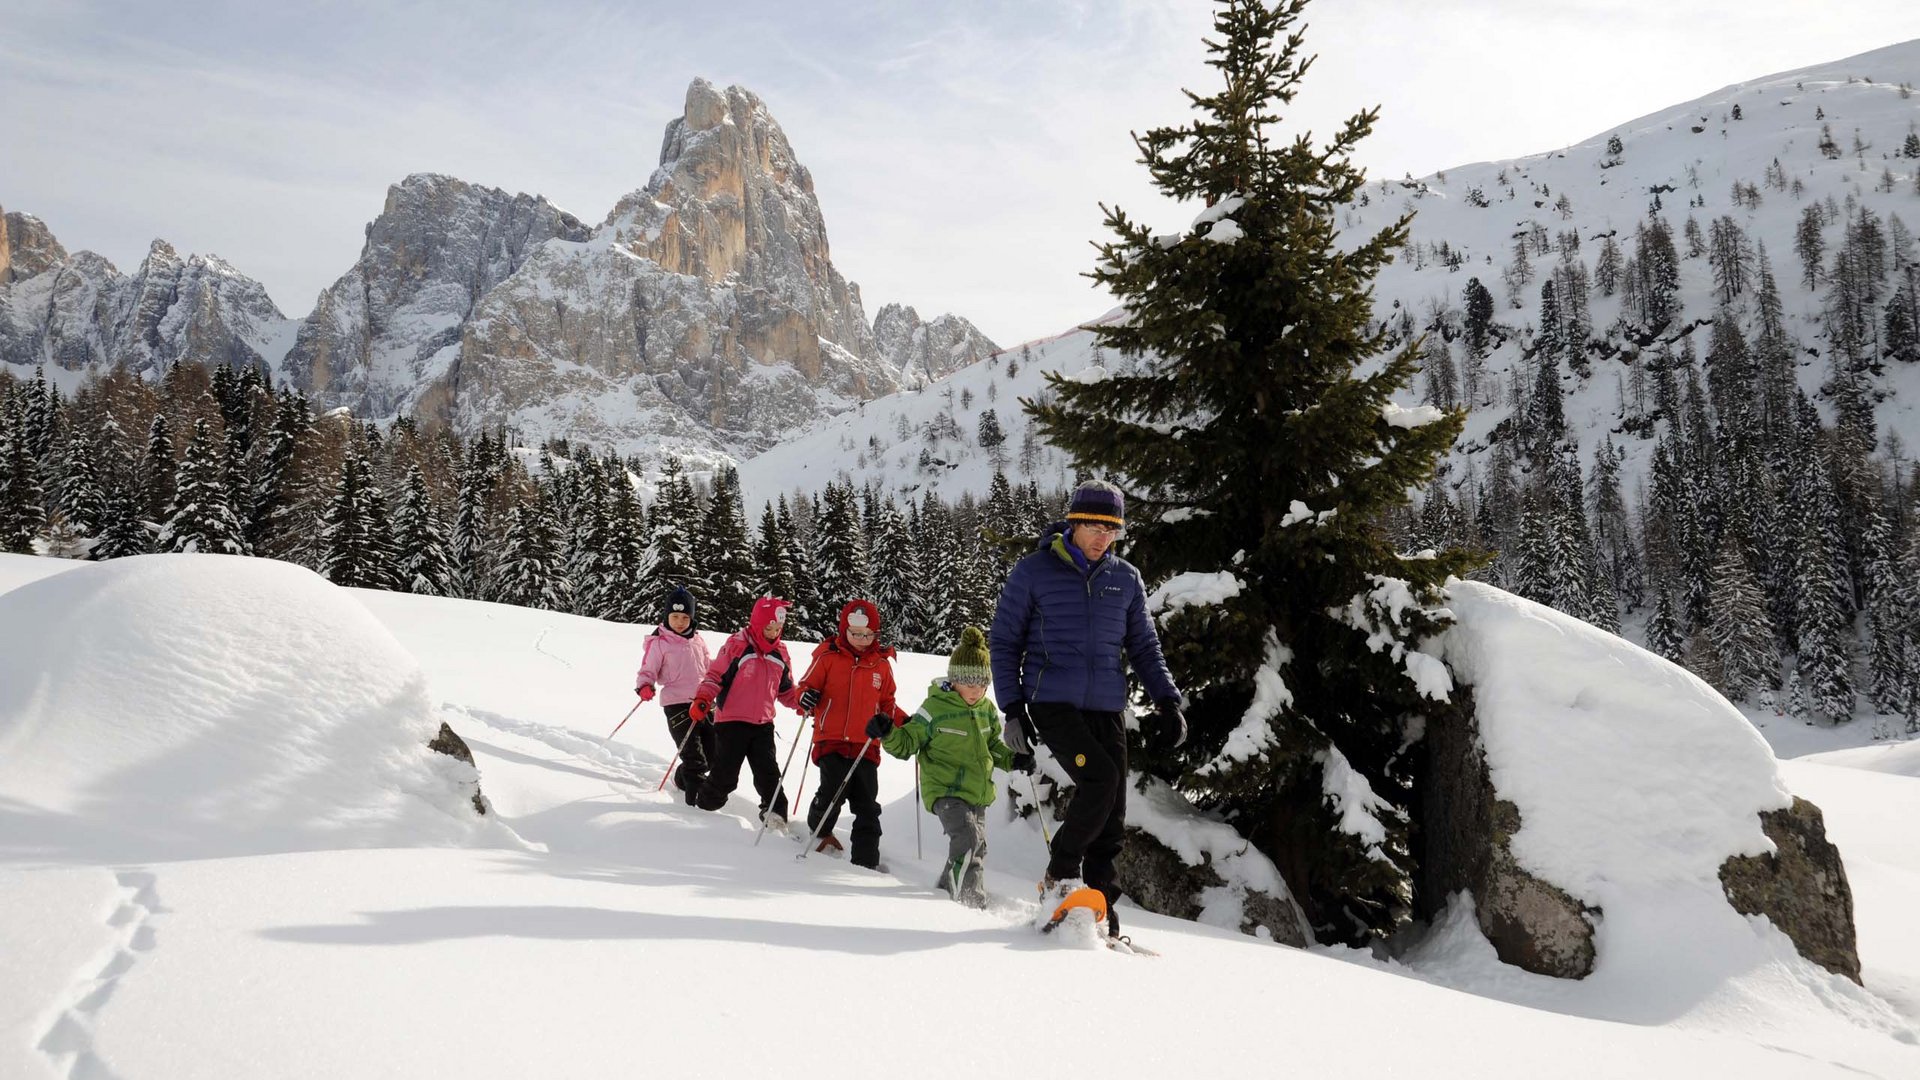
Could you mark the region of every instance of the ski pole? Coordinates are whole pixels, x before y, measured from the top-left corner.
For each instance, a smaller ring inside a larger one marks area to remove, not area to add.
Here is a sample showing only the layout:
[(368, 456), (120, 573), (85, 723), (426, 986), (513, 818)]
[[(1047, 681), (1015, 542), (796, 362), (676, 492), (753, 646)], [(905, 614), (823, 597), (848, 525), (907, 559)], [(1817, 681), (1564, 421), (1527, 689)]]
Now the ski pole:
[(1032, 792), (1035, 809), (1043, 834), (1043, 839), (1050, 851), (1051, 843), (1051, 838), (1045, 819), (1045, 810), (1038, 795), (1037, 786), (1030, 772), (1028, 776), (1031, 793)]
[(920, 789), (920, 765), (918, 757), (914, 761), (915, 773), (914, 813), (916, 828), (916, 861), (923, 861), (923, 853), (921, 843), (921, 821), (922, 809)]
[[(786, 763), (782, 771), (775, 802), (779, 795), (784, 795), (784, 782), (793, 761), (794, 751), (798, 748), (800, 731), (796, 731), (796, 737), (790, 749)], [(767, 812), (772, 810), (774, 803), (770, 803), (766, 811), (761, 814), (762, 824), (754, 842), (754, 846), (758, 846), (768, 827)]]
[(638, 709), (643, 702), (637, 701), (634, 706), (629, 712), (601, 743), (604, 748)]
[(668, 778), (672, 774), (673, 768), (679, 757), (683, 754), (686, 747), (695, 734), (699, 725), (689, 719), (689, 728), (686, 736), (682, 738), (667, 766), (660, 783), (656, 788), (656, 793), (663, 790)]
[(862, 746), (858, 754), (854, 759), (838, 789), (821, 816), (819, 825), (815, 827), (808, 840), (796, 858), (803, 861), (818, 839), (828, 819), (832, 817), (864, 756), (875, 740), (869, 736)]

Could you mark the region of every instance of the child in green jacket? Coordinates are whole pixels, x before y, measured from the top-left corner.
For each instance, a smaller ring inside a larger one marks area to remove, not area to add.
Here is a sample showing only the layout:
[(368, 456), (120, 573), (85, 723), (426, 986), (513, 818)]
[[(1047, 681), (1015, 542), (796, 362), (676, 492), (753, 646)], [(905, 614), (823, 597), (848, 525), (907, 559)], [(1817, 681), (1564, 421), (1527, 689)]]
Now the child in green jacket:
[(1030, 769), (1031, 755), (1017, 755), (1002, 741), (1000, 716), (985, 694), (990, 680), (990, 661), (985, 636), (978, 627), (966, 626), (950, 659), (947, 678), (933, 684), (920, 710), (897, 727), (881, 716), (870, 722), (868, 734), (881, 739), (884, 749), (899, 759), (919, 756), (923, 802), (939, 820), (949, 840), (949, 858), (937, 884), (953, 898), (972, 907), (985, 907), (987, 897), (981, 884), (986, 846), (985, 809), (996, 798), (993, 769), (1020, 768), (1016, 755)]

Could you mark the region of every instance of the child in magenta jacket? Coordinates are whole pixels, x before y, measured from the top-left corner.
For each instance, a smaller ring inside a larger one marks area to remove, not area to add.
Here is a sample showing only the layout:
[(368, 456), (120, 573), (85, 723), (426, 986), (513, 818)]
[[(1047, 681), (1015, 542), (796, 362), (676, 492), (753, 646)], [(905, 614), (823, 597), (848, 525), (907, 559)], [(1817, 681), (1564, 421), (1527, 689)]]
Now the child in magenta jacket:
[(742, 762), (751, 768), (760, 811), (768, 826), (786, 831), (788, 813), (787, 799), (781, 787), (773, 726), (776, 702), (797, 710), (799, 703), (790, 657), (780, 639), (789, 603), (766, 596), (756, 601), (747, 628), (730, 636), (708, 666), (688, 713), (695, 724), (712, 723), (713, 751), (706, 780), (697, 790), (692, 804), (704, 810), (719, 810), (737, 785)]
[[(685, 588), (675, 588), (665, 599), (661, 623), (647, 639), (636, 681), (636, 692), (643, 703), (659, 696), (674, 745), (681, 748), (674, 778), (688, 805), (693, 805), (695, 793), (707, 777), (714, 750), (712, 725), (694, 725), (688, 713), (710, 662), (709, 649), (697, 632), (697, 607), (693, 595)], [(699, 734), (690, 739), (687, 735), (697, 727)]]

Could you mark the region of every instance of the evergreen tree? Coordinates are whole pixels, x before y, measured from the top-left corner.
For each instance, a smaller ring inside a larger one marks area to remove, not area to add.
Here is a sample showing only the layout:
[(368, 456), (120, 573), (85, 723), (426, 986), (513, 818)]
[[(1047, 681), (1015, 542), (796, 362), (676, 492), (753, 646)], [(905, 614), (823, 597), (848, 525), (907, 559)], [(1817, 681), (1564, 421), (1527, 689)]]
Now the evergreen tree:
[(925, 648), (922, 631), (916, 620), (917, 612), (913, 594), (924, 585), (924, 567), (915, 540), (908, 534), (906, 521), (891, 497), (879, 503), (871, 551), (871, 597), (882, 613), (888, 643), (897, 648), (919, 650)]
[(106, 497), (99, 482), (97, 471), (98, 455), (91, 440), (84, 431), (74, 431), (67, 437), (60, 472), (61, 482), (60, 511), (68, 525), (80, 537), (99, 537), (106, 524)]
[(829, 483), (822, 497), (822, 510), (813, 524), (813, 572), (822, 606), (815, 615), (821, 635), (830, 634), (839, 609), (849, 600), (866, 596), (869, 583), (869, 570), (865, 536), (852, 484)]
[(701, 555), (700, 561), (705, 587), (703, 600), (718, 626), (745, 626), (755, 599), (760, 571), (755, 565), (743, 509), (739, 477), (736, 469), (728, 465), (716, 479), (700, 530)]
[(0, 485), (0, 551), (19, 554), (32, 554), (32, 542), (46, 523), (44, 497), (24, 420), (23, 410), (17, 399), (4, 425), (0, 425)]
[(793, 569), (788, 557), (788, 544), (780, 523), (780, 516), (771, 502), (764, 505), (754, 552), (756, 568), (759, 574), (756, 592), (760, 595), (791, 599), (795, 591), (795, 581)]
[(1685, 649), (1674, 615), (1669, 590), (1663, 585), (1658, 588), (1654, 611), (1647, 624), (1647, 648), (1661, 657), (1677, 664), (1684, 663)]
[[(648, 556), (648, 577), (643, 590), (657, 605), (675, 587), (687, 587), (699, 594), (700, 602), (710, 602), (704, 577), (697, 572), (694, 554), (694, 535), (701, 522), (697, 496), (678, 459), (668, 458), (663, 467), (655, 501), (649, 513), (652, 536)], [(722, 627), (729, 625), (713, 613), (709, 626)]]
[(147, 553), (152, 539), (139, 515), (135, 493), (130, 482), (122, 481), (111, 488), (106, 498), (103, 529), (92, 555), (95, 559), (109, 559)]
[(509, 514), (503, 557), (497, 568), (491, 592), (497, 602), (564, 612), (571, 606), (571, 587), (560, 566), (558, 526), (542, 497), (515, 504)]
[(617, 461), (608, 474), (611, 478), (612, 492), (607, 504), (606, 519), (609, 532), (607, 541), (615, 555), (614, 562), (601, 566), (601, 587), (610, 590), (607, 618), (632, 623), (648, 623), (659, 619), (661, 596), (648, 595), (645, 587), (649, 574), (648, 558), (651, 535), (630, 468)]
[(1744, 701), (1755, 688), (1766, 688), (1777, 677), (1778, 661), (1773, 649), (1773, 635), (1760, 591), (1731, 535), (1723, 539), (1709, 586), (1712, 605), (1706, 632), (1718, 661), (1719, 677), (1716, 687), (1732, 701)]
[[(814, 518), (808, 518), (804, 525), (784, 497), (779, 502), (778, 518), (783, 550), (782, 564), (792, 573), (792, 593), (776, 594), (792, 601), (793, 613), (788, 620), (799, 626), (811, 628), (818, 624), (819, 618), (815, 613), (821, 611), (826, 605), (819, 592), (807, 530), (812, 528)], [(827, 617), (837, 616), (837, 609)]]
[(178, 483), (155, 548), (163, 552), (193, 552), (244, 555), (251, 553), (238, 517), (230, 506), (223, 448), (216, 445), (208, 420), (198, 420), (179, 470)]
[(1494, 309), (1493, 297), (1478, 278), (1470, 278), (1462, 293), (1465, 310), (1464, 333), (1468, 350), (1475, 357), (1485, 357), (1489, 350), (1489, 335)]
[(146, 520), (157, 523), (166, 521), (168, 509), (173, 503), (176, 468), (170, 423), (165, 412), (157, 412), (150, 423), (145, 455), (141, 467), (141, 509)]
[[(1222, 604), (1184, 609), (1164, 622), (1168, 661), (1190, 699), (1193, 739), (1173, 757), (1142, 756), (1149, 768), (1192, 767), (1193, 793), (1283, 865), (1302, 869), (1294, 893), (1327, 938), (1354, 941), (1390, 932), (1410, 916), (1412, 859), (1407, 844), (1412, 792), (1405, 717), (1430, 707), (1402, 661), (1445, 617), (1427, 605), (1447, 576), (1471, 570), (1475, 560), (1455, 550), (1415, 561), (1396, 555), (1383, 518), (1404, 506), (1460, 431), (1464, 413), (1409, 428), (1387, 423), (1386, 407), (1417, 371), (1417, 342), (1409, 341), (1369, 375), (1361, 370), (1386, 347), (1386, 332), (1371, 328), (1370, 281), (1407, 239), (1406, 219), (1357, 244), (1338, 236), (1339, 213), (1365, 183), (1349, 156), (1377, 114), (1357, 114), (1323, 147), (1272, 138), (1278, 107), (1291, 100), (1304, 70), (1295, 23), (1305, 2), (1230, 0), (1217, 8), (1209, 62), (1224, 78), (1224, 89), (1193, 97), (1193, 121), (1137, 137), (1143, 160), (1163, 195), (1210, 202), (1213, 220), (1235, 222), (1236, 242), (1155, 243), (1150, 229), (1112, 208), (1092, 279), (1118, 297), (1129, 318), (1091, 328), (1100, 346), (1154, 363), (1094, 383), (1048, 378), (1054, 401), (1023, 403), (1048, 441), (1066, 450), (1079, 470), (1109, 474), (1129, 493), (1130, 557), (1150, 582), (1183, 572), (1230, 572), (1244, 588)], [(1344, 761), (1373, 792), (1381, 834), (1369, 842), (1344, 831), (1324, 794), (1324, 776), (1333, 761)], [(1251, 706), (1268, 727), (1255, 753), (1217, 758), (1231, 732), (1245, 730)], [(1284, 662), (1294, 702), (1255, 705), (1255, 684)], [(1313, 528), (1281, 523), (1293, 501), (1339, 513)], [(1173, 509), (1205, 512), (1205, 527), (1157, 520)]]
[(368, 460), (357, 451), (347, 457), (336, 490), (323, 518), (320, 573), (339, 586), (385, 589), (395, 588), (396, 583), (386, 544), (387, 521), (375, 511), (376, 486)]
[(405, 494), (394, 520), (394, 534), (397, 553), (398, 587), (413, 594), (448, 597), (459, 595), (457, 577), (452, 558), (437, 511), (429, 495), (421, 469), (416, 465), (409, 468), (405, 481)]

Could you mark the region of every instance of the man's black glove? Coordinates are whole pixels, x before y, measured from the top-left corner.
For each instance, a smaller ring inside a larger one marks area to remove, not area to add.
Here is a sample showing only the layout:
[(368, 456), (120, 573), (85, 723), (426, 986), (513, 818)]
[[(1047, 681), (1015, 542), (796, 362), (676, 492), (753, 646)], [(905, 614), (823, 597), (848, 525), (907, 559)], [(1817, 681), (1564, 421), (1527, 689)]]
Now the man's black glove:
[(1031, 755), (1034, 744), (1041, 741), (1034, 732), (1025, 702), (1013, 702), (1004, 707), (1004, 740), (1010, 748), (1018, 754), (1026, 754)]
[(820, 691), (815, 688), (808, 688), (802, 692), (798, 700), (800, 711), (807, 714), (812, 714), (817, 706), (821, 696)]
[(871, 717), (866, 726), (866, 734), (871, 739), (877, 740), (882, 739), (893, 730), (895, 725), (893, 719), (888, 713), (880, 712)]
[(1168, 751), (1179, 748), (1185, 741), (1188, 734), (1182, 704), (1177, 697), (1156, 701), (1156, 730), (1153, 737), (1154, 748), (1161, 751)]
[(1012, 771), (1031, 775), (1036, 765), (1034, 754), (1029, 752), (1016, 751), (1012, 756), (1011, 767)]

